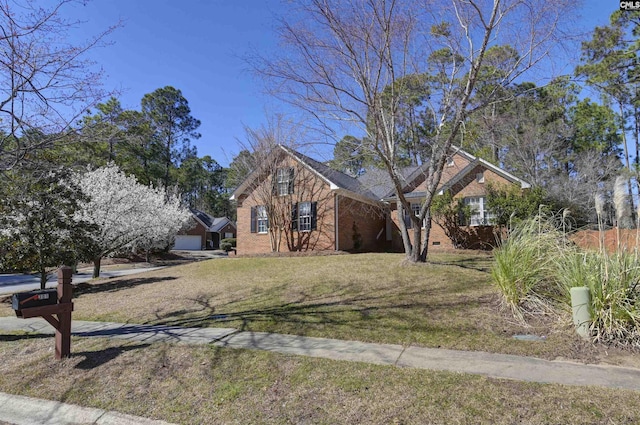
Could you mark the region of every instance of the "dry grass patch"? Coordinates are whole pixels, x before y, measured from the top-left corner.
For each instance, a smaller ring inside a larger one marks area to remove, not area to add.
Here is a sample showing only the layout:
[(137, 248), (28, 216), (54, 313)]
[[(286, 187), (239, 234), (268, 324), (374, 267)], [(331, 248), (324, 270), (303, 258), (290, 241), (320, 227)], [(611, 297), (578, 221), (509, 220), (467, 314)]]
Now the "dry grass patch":
[[(609, 361), (617, 364), (638, 365), (638, 361), (622, 352), (605, 350), (583, 342), (575, 336), (570, 323), (562, 326), (542, 320), (535, 326), (526, 328), (512, 320), (510, 313), (501, 311), (497, 293), (490, 283), (489, 269), (493, 258), (483, 253), (432, 254), (431, 263), (411, 265), (403, 263), (403, 254), (372, 254), (310, 257), (246, 258), (217, 259), (172, 267), (139, 275), (108, 280), (82, 286), (76, 291), (74, 319), (198, 327), (231, 327), (247, 330), (376, 342), (519, 354), (553, 359), (559, 357), (590, 362)], [(545, 335), (545, 342), (518, 341), (512, 338), (516, 334)], [(6, 316), (13, 313), (5, 306)]]
[(513, 382), (452, 373), (397, 368), (282, 355), (264, 352), (225, 349), (208, 346), (126, 343), (106, 339), (74, 338), (72, 357), (61, 362), (53, 360), (51, 338), (0, 334), (0, 391), (107, 409), (184, 424), (218, 423), (223, 424), (263, 423), (268, 424), (304, 423), (323, 424), (360, 423), (383, 424), (514, 424), (562, 424), (571, 423), (592, 424), (639, 423), (640, 397), (632, 391)]

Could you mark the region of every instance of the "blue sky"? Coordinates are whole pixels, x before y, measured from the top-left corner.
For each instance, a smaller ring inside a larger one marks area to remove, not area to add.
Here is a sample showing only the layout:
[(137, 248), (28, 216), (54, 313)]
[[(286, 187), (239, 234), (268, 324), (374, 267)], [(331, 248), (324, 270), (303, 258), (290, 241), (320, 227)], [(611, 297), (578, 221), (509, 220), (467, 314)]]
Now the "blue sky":
[[(225, 167), (239, 150), (237, 140), (244, 137), (243, 125), (256, 127), (263, 123), (267, 113), (280, 111), (284, 107), (262, 93), (262, 83), (249, 72), (242, 58), (254, 49), (267, 53), (278, 48), (274, 34), (275, 18), (286, 10), (286, 2), (274, 0), (96, 0), (83, 6), (75, 6), (64, 12), (65, 16), (86, 21), (75, 35), (80, 36), (93, 34), (121, 20), (124, 24), (110, 36), (111, 45), (94, 50), (91, 56), (105, 71), (105, 88), (121, 90), (120, 100), (124, 108), (138, 109), (143, 95), (168, 85), (180, 89), (190, 105), (193, 116), (203, 122), (199, 130), (203, 136), (195, 142), (200, 155), (209, 155)], [(582, 7), (575, 6), (581, 24), (587, 28), (607, 24), (609, 15), (620, 6), (617, 0), (587, 0)]]

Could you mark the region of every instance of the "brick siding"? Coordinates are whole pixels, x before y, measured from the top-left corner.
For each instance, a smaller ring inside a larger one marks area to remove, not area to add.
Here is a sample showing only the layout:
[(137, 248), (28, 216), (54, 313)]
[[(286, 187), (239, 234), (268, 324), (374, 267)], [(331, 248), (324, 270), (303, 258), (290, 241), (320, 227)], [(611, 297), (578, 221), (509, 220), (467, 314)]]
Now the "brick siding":
[[(481, 197), (486, 196), (486, 187), (488, 183), (495, 186), (511, 184), (507, 179), (479, 164), (462, 179), (452, 186), (450, 190), (454, 199), (469, 197)], [(464, 241), (464, 247), (471, 249), (491, 249), (497, 245), (499, 229), (494, 226), (461, 226), (460, 230)], [(450, 250), (455, 246), (441, 226), (432, 220), (429, 241), (429, 251)], [(456, 153), (453, 166), (445, 165), (440, 186), (441, 187), (469, 164), (469, 160)], [(393, 234), (392, 249), (400, 252), (404, 250), (401, 234), (399, 228), (399, 221), (397, 205), (392, 203), (391, 207), (392, 211), (391, 215), (395, 230)], [(426, 188), (426, 183), (422, 182), (412, 192), (424, 192)], [(483, 183), (478, 182), (476, 177), (479, 172), (483, 174), (484, 179)], [(413, 230), (409, 228), (409, 235), (413, 245)], [(422, 235), (424, 238), (424, 229)]]
[(359, 251), (372, 252), (383, 251), (386, 245), (385, 218), (382, 210), (378, 207), (345, 196), (339, 195), (338, 219), (339, 225), (339, 242), (338, 244), (339, 250), (348, 251)]
[[(327, 183), (315, 174), (291, 159), (285, 159), (279, 166), (294, 168), (294, 193), (289, 195), (277, 196), (267, 201), (276, 204), (283, 212), (285, 227), (279, 232), (280, 252), (318, 250), (335, 250), (335, 208), (334, 195)], [(252, 254), (259, 254), (272, 252), (271, 233), (251, 233), (251, 208), (264, 205), (266, 200), (258, 194), (269, 193), (273, 184), (270, 176), (258, 184), (246, 198), (239, 200), (237, 211), (237, 251), (239, 255)], [(291, 229), (291, 207), (299, 202), (317, 202), (316, 221), (316, 229), (309, 232), (303, 232)]]

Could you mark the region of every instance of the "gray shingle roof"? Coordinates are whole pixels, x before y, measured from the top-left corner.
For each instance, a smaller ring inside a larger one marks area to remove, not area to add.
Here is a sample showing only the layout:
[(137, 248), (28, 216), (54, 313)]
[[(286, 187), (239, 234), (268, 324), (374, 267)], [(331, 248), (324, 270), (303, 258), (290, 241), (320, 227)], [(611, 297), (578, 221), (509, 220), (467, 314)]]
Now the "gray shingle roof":
[[(282, 145), (278, 145), (278, 148), (304, 164), (336, 188), (345, 190), (371, 200), (378, 201), (395, 196), (395, 190), (386, 170), (372, 167), (359, 177), (355, 178), (331, 168), (325, 164)], [(465, 156), (472, 162), (478, 162), (510, 180), (520, 182), (524, 188), (530, 185), (494, 165), (473, 156), (456, 147), (452, 147), (455, 151)], [(425, 170), (426, 164), (419, 166), (404, 167), (401, 171), (404, 188), (415, 182)], [(258, 175), (258, 170), (254, 170), (236, 190), (230, 199), (236, 199), (249, 188), (249, 182)], [(461, 178), (464, 173), (459, 173), (451, 181)]]
[(190, 211), (207, 229), (207, 231), (214, 232), (218, 231), (228, 223), (231, 222), (227, 217), (214, 217), (202, 211), (190, 207)]
[[(360, 184), (375, 194), (377, 199), (382, 199), (393, 195), (395, 192), (393, 184), (386, 170), (374, 167), (369, 167), (364, 174), (358, 177)], [(412, 166), (410, 167), (406, 167), (401, 170), (401, 174), (404, 180), (404, 183), (407, 184), (415, 178), (415, 175), (421, 167), (417, 166)]]
[(192, 208), (190, 208), (191, 213), (200, 220), (203, 225), (208, 228), (212, 225), (214, 218), (206, 213), (202, 211)]
[(291, 153), (330, 182), (341, 188), (352, 192), (373, 200), (381, 200), (373, 191), (364, 186), (356, 179), (346, 174), (331, 168), (324, 164), (301, 153), (290, 151)]

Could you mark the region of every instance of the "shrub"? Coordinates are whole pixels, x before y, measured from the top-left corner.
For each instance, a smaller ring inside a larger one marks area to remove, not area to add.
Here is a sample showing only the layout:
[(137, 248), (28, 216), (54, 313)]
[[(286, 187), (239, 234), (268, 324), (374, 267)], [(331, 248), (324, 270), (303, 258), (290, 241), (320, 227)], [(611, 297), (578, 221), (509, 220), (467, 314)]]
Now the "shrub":
[(225, 243), (229, 243), (231, 246), (231, 247), (235, 248), (236, 246), (236, 238), (226, 238), (221, 240), (221, 245)]
[(495, 250), (495, 261), (491, 273), (494, 282), (501, 293), (503, 300), (512, 310), (515, 317), (523, 321), (526, 314), (571, 314), (570, 288), (575, 287), (586, 287), (590, 289), (592, 322), (591, 333), (595, 342), (629, 346), (640, 348), (640, 268), (637, 251), (631, 252), (620, 250), (613, 254), (607, 254), (605, 250), (595, 251), (584, 251), (567, 241), (566, 235), (559, 230), (558, 219), (538, 217), (518, 224), (504, 245)]
[(221, 249), (227, 252), (231, 251), (232, 249), (236, 247), (236, 238), (226, 238), (221, 240), (220, 245), (220, 249)]

